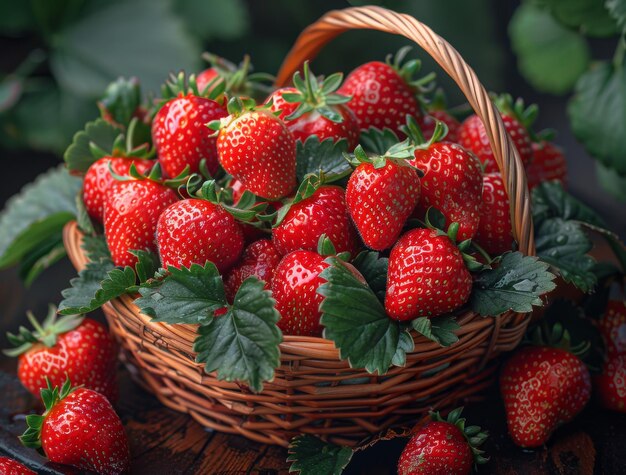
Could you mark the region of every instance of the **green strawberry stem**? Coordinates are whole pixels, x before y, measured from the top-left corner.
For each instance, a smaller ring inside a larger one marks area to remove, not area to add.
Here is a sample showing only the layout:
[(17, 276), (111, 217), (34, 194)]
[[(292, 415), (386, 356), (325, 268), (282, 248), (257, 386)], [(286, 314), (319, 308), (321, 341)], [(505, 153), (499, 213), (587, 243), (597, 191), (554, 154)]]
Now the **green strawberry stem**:
[(263, 213), (267, 208), (269, 204), (265, 201), (259, 201), (258, 197), (248, 190), (245, 190), (236, 205), (232, 203), (232, 195), (229, 189), (220, 187), (213, 179), (204, 182), (194, 196), (220, 206), (229, 213), (237, 220), (248, 224), (252, 224), (258, 227), (262, 227), (264, 220), (259, 220), (259, 215)]
[(163, 105), (166, 102), (174, 98), (191, 94), (196, 96), (203, 97), (219, 102), (224, 94), (226, 87), (225, 80), (219, 75), (208, 84), (202, 92), (198, 90), (196, 78), (193, 74), (187, 77), (182, 70), (177, 75), (171, 74), (169, 78), (161, 88), (162, 92), (162, 98), (159, 102), (159, 105)]
[(587, 340), (582, 341), (575, 345), (572, 345), (570, 333), (560, 322), (551, 324), (543, 319), (534, 329), (529, 332), (526, 343), (536, 346), (544, 346), (561, 349), (569, 352), (577, 356), (582, 359), (586, 356), (591, 348), (591, 342)]
[(56, 306), (49, 305), (48, 313), (44, 321), (40, 324), (31, 312), (27, 312), (27, 317), (35, 331), (31, 331), (21, 326), (17, 335), (11, 333), (7, 333), (7, 339), (15, 348), (3, 350), (4, 354), (11, 357), (16, 357), (28, 351), (36, 344), (42, 344), (50, 348), (55, 345), (59, 335), (65, 333), (74, 329), (80, 325), (84, 319), (84, 315), (68, 315), (59, 317)]
[(430, 416), (433, 421), (443, 422), (447, 422), (457, 427), (462, 433), (471, 449), (475, 464), (478, 465), (486, 463), (489, 459), (483, 455), (485, 451), (478, 449), (487, 439), (489, 435), (487, 431), (483, 431), (480, 426), (466, 426), (466, 419), (460, 417), (464, 407), (460, 407), (453, 410), (448, 414), (447, 419), (443, 419), (439, 412), (431, 412)]
[(19, 438), (21, 442), (25, 447), (38, 449), (41, 448), (41, 431), (45, 417), (49, 414), (53, 407), (79, 387), (72, 387), (68, 376), (61, 389), (52, 386), (48, 378), (46, 377), (47, 388), (41, 389), (40, 394), (45, 407), (43, 415), (33, 414), (26, 416), (27, 429)]
[(409, 86), (413, 88), (416, 93), (421, 94), (429, 91), (433, 89), (435, 85), (434, 81), (436, 77), (436, 73), (432, 72), (421, 78), (417, 79), (413, 79), (413, 77), (421, 68), (421, 61), (418, 59), (413, 59), (403, 63), (408, 53), (413, 48), (410, 46), (406, 46), (399, 49), (395, 55), (388, 55), (386, 59), (387, 64), (391, 66)]
[(407, 115), (407, 124), (400, 127), (403, 133), (407, 134), (408, 140), (415, 148), (415, 149), (426, 150), (433, 144), (441, 141), (448, 135), (448, 127), (443, 121), (436, 120), (436, 124), (432, 135), (428, 141), (426, 141), (420, 128), (415, 118)]

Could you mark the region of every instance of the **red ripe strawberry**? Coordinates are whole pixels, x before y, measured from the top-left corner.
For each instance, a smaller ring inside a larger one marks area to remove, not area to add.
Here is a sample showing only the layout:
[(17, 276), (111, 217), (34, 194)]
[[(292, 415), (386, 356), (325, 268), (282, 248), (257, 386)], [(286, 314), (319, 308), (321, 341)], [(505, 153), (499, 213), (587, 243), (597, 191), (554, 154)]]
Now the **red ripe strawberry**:
[(61, 389), (50, 385), (41, 392), (46, 411), (40, 416), (31, 415), (27, 417), (28, 430), (19, 438), (25, 446), (33, 448), (42, 448), (50, 462), (70, 465), (86, 470), (105, 475), (122, 474), (130, 469), (130, 455), (127, 437), (122, 423), (108, 400), (98, 392), (80, 387), (72, 389), (68, 379)]
[(362, 130), (374, 127), (381, 129), (389, 128), (399, 135), (401, 126), (405, 124), (407, 115), (418, 118), (421, 114), (419, 105), (416, 95), (419, 91), (419, 87), (425, 80), (413, 82), (411, 76), (419, 67), (419, 62), (414, 60), (407, 62), (402, 68), (400, 64), (409, 50), (404, 48), (397, 53), (393, 64), (375, 61), (364, 64), (352, 71), (338, 92), (343, 95), (352, 97), (348, 105), (355, 115)]
[(398, 475), (466, 475), (471, 473), (474, 463), (479, 464), (486, 463), (487, 459), (482, 456), (483, 451), (477, 448), (487, 439), (488, 435), (477, 426), (465, 426), (465, 419), (459, 417), (463, 408), (457, 408), (449, 414), (447, 420), (442, 419), (439, 413), (431, 413), (431, 420), (417, 430), (403, 450), (398, 463)]
[(598, 322), (598, 327), (604, 339), (606, 346), (607, 354), (611, 356), (619, 354), (626, 354), (626, 302), (622, 300), (609, 300), (605, 314)]
[(499, 172), (485, 174), (483, 178), (483, 191), (479, 227), (474, 239), (477, 243), (489, 253), (493, 255), (499, 255), (512, 249), (513, 241), (510, 214), (509, 200), (504, 188), (504, 184), (500, 173)]
[(602, 406), (608, 409), (620, 412), (626, 413), (626, 354), (614, 354), (609, 356), (602, 369), (602, 373), (593, 377), (593, 384)]
[(100, 392), (112, 400), (116, 400), (117, 386), (115, 375), (117, 359), (117, 345), (104, 325), (94, 320), (76, 315), (70, 315), (59, 318), (55, 307), (50, 305), (48, 314), (43, 323), (39, 324), (33, 315), (29, 312), (28, 317), (35, 330), (31, 332), (22, 326), (18, 335), (8, 334), (7, 338), (16, 348), (4, 352), (10, 356), (18, 356), (18, 377), (26, 389), (35, 396), (39, 396), (40, 390), (47, 387), (46, 378), (56, 385), (61, 385), (68, 376), (78, 384)]
[(445, 138), (448, 142), (458, 143), (458, 131), (461, 125), (458, 120), (451, 115), (446, 111), (441, 109), (429, 110), (428, 114), (420, 117), (417, 120), (425, 140), (429, 140), (433, 135), (437, 121), (445, 123), (448, 128), (448, 132)]
[(114, 184), (107, 196), (104, 217), (104, 227), (106, 240), (112, 257), (113, 263), (117, 266), (134, 266), (137, 258), (128, 251), (133, 250), (156, 251), (155, 235), (158, 218), (165, 208), (178, 200), (176, 193), (170, 188), (149, 179), (138, 180), (121, 181)]
[(182, 266), (189, 267), (194, 263), (204, 265), (207, 260), (213, 262), (222, 274), (229, 270), (233, 264), (238, 261), (243, 249), (244, 242), (241, 228), (233, 216), (220, 206), (201, 199), (188, 199), (171, 204), (159, 217), (157, 227), (157, 242), (162, 264), (165, 268), (172, 266), (178, 268)]
[(463, 305), (470, 296), (472, 285), (472, 278), (464, 263), (462, 254), (449, 237), (436, 230), (426, 229), (413, 229), (404, 234), (392, 248), (388, 264), (388, 277), (385, 301), (386, 312), (391, 318), (402, 321), (413, 319), (420, 316), (434, 317), (451, 311)]
[(277, 250), (272, 241), (265, 239), (261, 239), (250, 244), (244, 251), (240, 264), (231, 270), (224, 282), (227, 299), (232, 302), (239, 287), (248, 277), (254, 276), (266, 282), (265, 289), (270, 289), (272, 280), (275, 270), (279, 263), (282, 257)]
[(519, 350), (505, 363), (500, 376), (500, 388), (504, 402), (509, 433), (515, 443), (520, 446), (529, 448), (538, 447), (547, 442), (553, 432), (558, 426), (571, 420), (582, 410), (590, 398), (591, 390), (591, 381), (588, 369), (578, 357), (562, 349), (545, 347), (526, 347)]
[(548, 141), (532, 142), (533, 157), (532, 161), (526, 166), (526, 171), (529, 189), (532, 189), (544, 181), (557, 180), (564, 184), (566, 183), (567, 173), (567, 164), (562, 150), (554, 144)]
[(319, 277), (319, 273), (329, 265), (324, 262), (325, 257), (315, 252), (303, 250), (288, 253), (280, 262), (275, 271), (272, 283), (272, 294), (276, 302), (276, 308), (281, 315), (277, 325), (287, 335), (320, 336), (322, 332), (320, 321), (321, 314), (319, 307), (324, 298), (316, 291), (325, 281)]
[(337, 186), (320, 186), (311, 196), (295, 204), (291, 205), (284, 218), (273, 230), (273, 240), (279, 252), (283, 255), (299, 249), (315, 251), (320, 237), (323, 233), (330, 239), (339, 253), (347, 251), (352, 253), (356, 252), (358, 239), (349, 215), (345, 200), (345, 193), (343, 189)]
[(217, 78), (221, 77), (216, 68), (210, 67), (200, 72), (196, 77), (196, 83), (198, 90), (200, 94), (204, 94), (210, 92), (210, 89), (207, 89), (208, 86), (217, 84)]
[(365, 153), (359, 145), (355, 151), (355, 158), (361, 161), (351, 175), (346, 190), (346, 201), (349, 212), (364, 243), (370, 248), (381, 251), (390, 247), (394, 244), (399, 236), (406, 221), (413, 211), (419, 199), (420, 193), (420, 181), (417, 170), (411, 166), (402, 158), (376, 157), (373, 162)]
[(345, 104), (351, 98), (335, 92), (341, 83), (343, 77), (341, 73), (333, 74), (320, 83), (309, 68), (308, 62), (304, 63), (304, 80), (299, 72), (295, 73), (293, 80), (294, 87), (281, 88), (274, 92), (267, 100), (271, 104), (270, 109), (275, 112), (280, 111), (279, 117), (283, 120), (296, 139), (304, 142), (310, 135), (315, 135), (321, 140), (331, 138), (336, 141), (343, 138), (347, 139), (348, 149), (352, 151), (358, 142), (359, 126), (354, 114)]
[(222, 122), (217, 141), (217, 148), (220, 162), (226, 171), (241, 182), (244, 187), (257, 195), (270, 200), (277, 200), (289, 194), (296, 187), (296, 143), (292, 134), (283, 122), (268, 111), (262, 110), (243, 111), (242, 101), (234, 97), (229, 104), (230, 116)]
[(152, 124), (152, 132), (153, 140), (159, 159), (164, 171), (171, 177), (177, 177), (188, 165), (191, 172), (198, 172), (201, 160), (205, 160), (208, 171), (213, 175), (218, 169), (218, 163), (216, 147), (216, 139), (206, 127), (206, 123), (226, 117), (227, 113), (221, 105), (213, 100), (189, 93), (185, 95), (181, 92), (178, 96), (166, 102), (156, 115)]
[(36, 475), (36, 472), (29, 469), (24, 465), (17, 461), (6, 457), (0, 456), (0, 474), (5, 475)]
[(423, 149), (416, 149), (415, 158), (410, 163), (424, 172), (421, 182), (422, 188), (420, 201), (416, 209), (418, 217), (422, 217), (431, 206), (439, 210), (445, 217), (448, 224), (455, 222), (459, 223), (459, 230), (458, 237), (460, 241), (472, 238), (478, 229), (482, 196), (483, 177), (480, 164), (474, 155), (468, 152), (459, 145), (448, 142), (435, 142)]
[(118, 157), (103, 157), (92, 164), (87, 171), (84, 178), (83, 189), (83, 200), (87, 211), (91, 218), (100, 223), (103, 221), (103, 214), (105, 199), (108, 192), (116, 180), (110, 172), (109, 165), (116, 174), (123, 176), (129, 176), (130, 167), (134, 164), (138, 172), (142, 174), (147, 173), (156, 162), (142, 159), (133, 159)]
[[(499, 171), (483, 122), (477, 115), (471, 115), (462, 123), (458, 133), (458, 143), (466, 149), (474, 153), (479, 159), (483, 165), (485, 173), (495, 172)], [(502, 114), (502, 118), (506, 130), (510, 135), (524, 165), (528, 165), (532, 161), (533, 153), (528, 132), (520, 122), (510, 115), (506, 114)]]

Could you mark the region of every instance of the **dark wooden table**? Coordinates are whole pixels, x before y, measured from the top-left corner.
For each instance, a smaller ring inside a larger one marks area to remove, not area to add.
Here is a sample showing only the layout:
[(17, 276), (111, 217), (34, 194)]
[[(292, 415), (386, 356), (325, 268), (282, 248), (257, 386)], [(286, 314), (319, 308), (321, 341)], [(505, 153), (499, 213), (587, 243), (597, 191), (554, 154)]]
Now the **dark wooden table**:
[[(264, 475), (287, 474), (286, 451), (282, 448), (254, 443), (243, 438), (206, 431), (189, 417), (163, 407), (150, 395), (133, 382), (125, 370), (120, 369), (121, 397), (116, 407), (127, 429), (131, 447), (133, 474), (253, 474)], [(506, 434), (502, 405), (495, 387), (485, 393), (485, 400), (468, 405), (465, 412), (471, 421), (489, 429), (491, 436), (485, 447), (492, 460), (480, 469), (480, 473), (515, 474), (626, 474), (626, 415), (611, 413), (600, 409), (592, 402), (576, 421), (560, 429), (547, 447), (533, 451), (521, 450), (513, 445)], [(24, 415), (32, 411), (37, 403), (21, 386), (14, 374), (15, 361), (1, 360), (0, 365), (0, 452), (20, 460), (41, 473), (57, 475), (79, 473), (68, 468), (46, 464), (46, 459), (33, 450), (21, 447), (16, 437), (25, 429)], [(355, 453), (346, 474), (394, 474), (396, 462), (406, 440), (397, 439), (383, 442), (367, 450)]]

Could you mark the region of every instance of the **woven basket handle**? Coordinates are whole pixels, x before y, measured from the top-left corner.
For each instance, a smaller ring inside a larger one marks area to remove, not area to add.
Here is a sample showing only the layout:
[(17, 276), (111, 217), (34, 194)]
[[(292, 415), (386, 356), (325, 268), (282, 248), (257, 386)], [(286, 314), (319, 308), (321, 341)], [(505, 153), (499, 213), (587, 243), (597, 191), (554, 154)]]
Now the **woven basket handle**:
[(384, 8), (372, 6), (343, 9), (329, 12), (302, 32), (285, 59), (277, 76), (276, 85), (280, 87), (288, 84), (293, 74), (300, 68), (304, 61), (314, 58), (324, 45), (343, 32), (354, 29), (371, 29), (401, 35), (415, 42), (429, 54), (457, 84), (478, 116), (482, 119), (499, 168), (502, 174), (506, 191), (510, 199), (513, 234), (522, 252), (528, 255), (534, 255), (535, 251), (530, 202), (525, 173), (520, 157), (505, 128), (499, 113), (473, 70), (452, 46), (428, 27), (409, 15), (397, 13)]

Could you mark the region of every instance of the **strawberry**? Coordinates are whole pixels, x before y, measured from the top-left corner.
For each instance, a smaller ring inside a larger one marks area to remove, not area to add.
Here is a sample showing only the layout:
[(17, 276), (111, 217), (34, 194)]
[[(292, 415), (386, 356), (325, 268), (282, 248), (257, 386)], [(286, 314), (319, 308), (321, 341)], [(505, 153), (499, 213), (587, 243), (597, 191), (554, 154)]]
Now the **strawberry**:
[(322, 295), (318, 294), (317, 290), (325, 281), (318, 275), (329, 265), (324, 262), (325, 257), (315, 252), (306, 250), (299, 250), (288, 253), (281, 261), (275, 271), (272, 283), (272, 294), (276, 302), (276, 308), (281, 315), (281, 319), (276, 323), (284, 333), (289, 335), (320, 336), (322, 332), (320, 321), (321, 314), (319, 307), (323, 299)]
[(221, 76), (217, 69), (214, 67), (210, 67), (200, 72), (196, 77), (196, 82), (199, 93), (202, 94), (212, 91), (208, 86), (214, 87)]
[(399, 135), (401, 126), (405, 123), (407, 114), (413, 117), (419, 117), (421, 113), (416, 94), (420, 92), (420, 87), (426, 82), (431, 80), (432, 75), (417, 81), (412, 81), (412, 75), (420, 68), (420, 62), (416, 60), (408, 61), (404, 66), (400, 65), (410, 48), (402, 48), (397, 54), (392, 65), (391, 58), (387, 58), (387, 63), (376, 61), (363, 64), (351, 72), (337, 93), (352, 97), (348, 105), (355, 115), (361, 129), (375, 127), (379, 129), (388, 128)]
[[(217, 148), (220, 162), (226, 171), (241, 182), (244, 188), (259, 196), (271, 200), (277, 200), (289, 194), (296, 187), (296, 143), (292, 134), (284, 123), (268, 111), (262, 109), (256, 110), (244, 110), (244, 104), (239, 98), (233, 98), (229, 103), (230, 116), (218, 123), (212, 123), (211, 127), (219, 127), (217, 142)], [(249, 107), (251, 103), (247, 101), (245, 106)]]
[[(464, 263), (463, 255), (450, 237), (437, 230), (431, 229), (413, 229), (404, 234), (391, 249), (388, 265), (388, 277), (385, 301), (385, 309), (391, 318), (402, 321), (411, 320), (420, 316), (434, 317), (451, 311), (463, 305), (469, 298), (472, 286), (472, 278)], [(450, 227), (450, 235), (454, 237), (456, 225)]]
[(187, 166), (192, 173), (199, 171), (201, 161), (205, 161), (206, 167), (210, 174), (215, 174), (219, 166), (216, 147), (216, 139), (206, 127), (207, 123), (227, 116), (226, 110), (212, 98), (201, 97), (195, 87), (187, 88), (185, 84), (184, 75), (180, 74), (175, 82), (170, 82), (165, 86), (167, 95), (173, 96), (159, 109), (152, 123), (152, 135), (157, 154), (162, 167), (166, 174), (173, 178), (181, 174)]
[(117, 174), (123, 176), (129, 176), (130, 168), (133, 164), (139, 173), (148, 173), (154, 164), (153, 161), (141, 159), (132, 159), (120, 157), (103, 157), (94, 162), (88, 169), (85, 175), (83, 185), (83, 200), (87, 211), (90, 217), (97, 222), (102, 223), (104, 215), (104, 205), (106, 196), (111, 187), (116, 181), (114, 177), (110, 172), (109, 167)]
[(486, 173), (483, 178), (483, 187), (479, 226), (474, 241), (482, 247), (489, 253), (495, 255), (499, 255), (512, 249), (513, 241), (510, 214), (509, 200), (504, 188), (504, 184), (500, 172)]
[(355, 114), (344, 104), (349, 101), (350, 97), (341, 95), (335, 92), (341, 83), (343, 77), (341, 73), (333, 74), (320, 83), (309, 69), (308, 61), (304, 63), (304, 80), (298, 71), (294, 74), (293, 81), (294, 87), (287, 87), (276, 90), (268, 99), (270, 110), (277, 112), (292, 133), (295, 139), (304, 142), (310, 136), (315, 135), (321, 140), (331, 138), (335, 141), (346, 138), (349, 150), (353, 150), (358, 141), (359, 127)]
[(0, 456), (0, 474), (5, 475), (36, 475), (36, 472), (29, 469), (24, 465), (17, 461), (7, 457)]
[(42, 448), (48, 458), (51, 462), (70, 465), (103, 475), (124, 473), (130, 469), (130, 455), (127, 437), (121, 421), (108, 400), (98, 392), (84, 388), (72, 388), (69, 378), (60, 389), (51, 385), (41, 391), (41, 396), (45, 406), (45, 411), (42, 416), (31, 415), (26, 418), (28, 428), (20, 439), (25, 446), (33, 448)]
[(79, 384), (102, 393), (111, 400), (115, 400), (117, 393), (117, 383), (115, 377), (117, 358), (117, 345), (104, 325), (94, 320), (77, 315), (63, 316), (59, 318), (55, 307), (50, 305), (46, 319), (40, 324), (30, 312), (26, 313), (35, 330), (32, 332), (21, 326), (18, 335), (7, 334), (8, 341), (17, 348), (3, 351), (10, 356), (18, 356), (18, 377), (24, 386), (31, 394), (38, 396), (41, 389), (47, 388), (46, 377), (55, 385), (61, 385), (68, 375)]
[(520, 446), (531, 448), (538, 447), (547, 442), (553, 432), (558, 426), (571, 420), (582, 410), (590, 398), (591, 390), (591, 381), (589, 371), (583, 362), (573, 354), (560, 348), (538, 347), (529, 346), (519, 350), (505, 363), (500, 376), (500, 388), (504, 403), (509, 433), (515, 443)]
[(410, 440), (403, 450), (398, 463), (398, 475), (418, 475), (422, 474), (437, 475), (465, 475), (471, 473), (473, 465), (486, 463), (487, 459), (481, 454), (485, 453), (478, 448), (488, 437), (488, 432), (481, 432), (481, 428), (477, 426), (465, 426), (466, 419), (460, 417), (463, 408), (457, 408), (449, 413), (446, 421), (437, 413), (430, 413), (431, 420), (414, 432)]
[[(495, 172), (499, 171), (483, 122), (477, 115), (471, 115), (462, 123), (458, 133), (458, 143), (466, 149), (474, 153), (483, 165), (485, 173)], [(526, 166), (531, 162), (533, 155), (529, 134), (525, 127), (515, 118), (511, 115), (503, 113), (502, 118), (506, 130), (512, 138), (514, 145), (518, 151), (523, 164)]]
[(413, 156), (412, 149), (408, 150), (408, 155), (403, 158), (392, 148), (385, 156), (369, 158), (359, 145), (354, 152), (357, 166), (351, 175), (346, 190), (346, 203), (353, 221), (364, 243), (370, 248), (381, 251), (392, 246), (399, 236), (406, 221), (413, 211), (419, 199), (420, 193), (420, 182), (418, 171), (404, 159)]
[(596, 393), (603, 407), (615, 411), (626, 413), (626, 354), (614, 354), (609, 356), (602, 369), (601, 375), (594, 375), (593, 382)]
[[(415, 152), (415, 159), (409, 162), (424, 173), (421, 179), (421, 198), (416, 209), (416, 216), (422, 218), (430, 206), (434, 207), (443, 214), (448, 224), (454, 222), (460, 223), (458, 237), (460, 241), (472, 238), (477, 231), (480, 219), (480, 210), (482, 199), (483, 178), (480, 164), (476, 157), (457, 144), (438, 141), (445, 132), (445, 126), (439, 121), (435, 131), (428, 143), (418, 146)], [(406, 131), (414, 142), (418, 144), (422, 142), (421, 134), (415, 122), (410, 119)]]
[(254, 276), (266, 282), (265, 289), (270, 289), (272, 280), (275, 270), (282, 258), (271, 240), (262, 239), (252, 243), (245, 249), (240, 262), (236, 267), (232, 269), (226, 278), (224, 283), (227, 299), (232, 302), (239, 287), (248, 277)]
[(172, 203), (178, 201), (178, 197), (174, 191), (166, 186), (151, 179), (135, 179), (115, 183), (107, 196), (104, 215), (104, 227), (106, 240), (111, 253), (113, 263), (117, 266), (133, 266), (138, 259), (128, 251), (137, 250), (156, 251), (155, 235), (158, 219), (163, 210)]
[(312, 251), (316, 249), (320, 236), (324, 234), (332, 241), (338, 252), (350, 252), (354, 254), (358, 246), (358, 240), (356, 232), (351, 222), (346, 203), (344, 190), (338, 186), (322, 185), (312, 195), (296, 203), (291, 204), (281, 222), (273, 228), (273, 240), (279, 252), (283, 255), (295, 250), (302, 249)]
[(241, 228), (233, 216), (219, 205), (200, 199), (188, 199), (173, 203), (165, 209), (159, 217), (156, 232), (159, 253), (163, 267), (172, 266), (178, 268), (182, 266), (189, 267), (193, 263), (204, 265), (207, 260), (213, 262), (221, 273), (225, 273), (239, 258), (243, 249), (244, 242)]
[(607, 353), (610, 356), (621, 354), (626, 354), (626, 302), (623, 300), (609, 300), (605, 314), (598, 322), (598, 327), (605, 341)]
[(567, 164), (562, 150), (551, 142), (543, 140), (543, 141), (532, 143), (533, 157), (532, 161), (526, 166), (526, 171), (529, 189), (532, 189), (544, 181), (556, 180), (565, 185), (567, 177)]
[(458, 120), (448, 113), (447, 111), (439, 109), (431, 110), (425, 115), (419, 117), (417, 121), (425, 139), (428, 140), (433, 136), (434, 130), (438, 121), (445, 123), (448, 129), (448, 132), (445, 139), (450, 142), (457, 143), (458, 141), (458, 131), (461, 125)]

